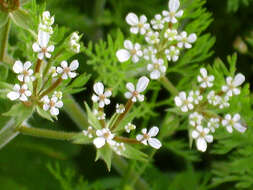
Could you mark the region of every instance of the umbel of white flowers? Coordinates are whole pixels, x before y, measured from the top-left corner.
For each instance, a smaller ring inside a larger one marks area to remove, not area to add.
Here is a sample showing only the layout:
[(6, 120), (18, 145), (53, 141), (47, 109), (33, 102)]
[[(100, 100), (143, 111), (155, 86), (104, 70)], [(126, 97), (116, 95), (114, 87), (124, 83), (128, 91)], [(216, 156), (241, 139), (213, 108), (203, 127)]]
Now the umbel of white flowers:
[[(136, 35), (143, 35), (146, 43), (138, 42), (133, 42), (129, 40), (124, 40), (124, 48), (120, 49), (116, 52), (116, 56), (120, 62), (125, 62), (130, 60), (135, 63), (145, 60), (147, 64), (147, 69), (150, 73), (150, 79), (156, 80), (164, 76), (167, 68), (167, 63), (163, 63), (166, 58), (168, 62), (175, 62), (179, 59), (180, 51), (184, 49), (188, 49), (192, 47), (192, 45), (197, 39), (196, 33), (193, 33), (188, 35), (187, 32), (183, 31), (179, 33), (177, 29), (178, 29), (178, 20), (183, 14), (183, 10), (179, 10), (180, 4), (180, 0), (169, 0), (168, 6), (168, 10), (163, 10), (161, 14), (156, 14), (149, 24), (147, 17), (144, 14), (139, 17), (134, 13), (131, 12), (127, 14), (126, 18), (126, 22), (130, 25), (130, 32)], [(166, 43), (163, 41), (166, 40)]]
[[(206, 68), (200, 68), (200, 75), (197, 76), (197, 80), (199, 84), (199, 89), (195, 90), (191, 90), (188, 95), (183, 91), (179, 93), (179, 95), (174, 98), (175, 104), (181, 111), (186, 113), (190, 112), (188, 116), (192, 138), (196, 140), (196, 145), (198, 150), (204, 152), (207, 148), (207, 143), (213, 142), (213, 134), (220, 125), (224, 126), (229, 133), (232, 133), (234, 129), (242, 133), (246, 132), (246, 128), (241, 122), (241, 116), (237, 113), (232, 116), (232, 115), (228, 113), (223, 117), (221, 114), (223, 109), (230, 106), (230, 100), (232, 96), (240, 94), (240, 90), (239, 86), (243, 83), (245, 79), (244, 75), (240, 73), (236, 74), (234, 78), (230, 76), (226, 78), (226, 84), (224, 84), (218, 92), (212, 89), (215, 78), (213, 75), (208, 75)], [(216, 107), (220, 110), (219, 114), (208, 114), (208, 109)], [(204, 108), (200, 107), (205, 104)], [(208, 93), (208, 89), (211, 89)]]

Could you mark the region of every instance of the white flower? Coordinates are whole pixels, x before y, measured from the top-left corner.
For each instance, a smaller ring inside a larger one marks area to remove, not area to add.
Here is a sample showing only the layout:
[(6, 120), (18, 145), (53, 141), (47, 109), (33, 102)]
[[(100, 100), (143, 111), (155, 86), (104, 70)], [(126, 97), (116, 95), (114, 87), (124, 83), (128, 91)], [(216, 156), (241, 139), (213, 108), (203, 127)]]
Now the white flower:
[(177, 107), (180, 107), (182, 112), (188, 112), (188, 111), (193, 109), (194, 108), (193, 103), (193, 98), (190, 96), (187, 97), (186, 93), (183, 91), (179, 93), (179, 95), (174, 98), (175, 103)]
[(150, 31), (146, 34), (145, 38), (146, 42), (150, 44), (156, 44), (160, 42), (159, 35), (159, 33), (157, 32)]
[(215, 95), (215, 90), (214, 92), (213, 90), (209, 92), (207, 96), (207, 99), (209, 103), (210, 104), (214, 106), (218, 105), (221, 101), (221, 97), (217, 95)]
[(219, 123), (220, 123), (218, 118), (212, 118), (208, 121), (207, 125), (209, 129), (210, 129), (212, 133), (214, 133), (217, 127), (218, 128), (219, 127)]
[(79, 66), (79, 62), (76, 60), (74, 60), (74, 62), (73, 60), (69, 66), (68, 65), (67, 61), (62, 61), (61, 63), (61, 67), (57, 67), (57, 72), (58, 74), (62, 74), (61, 77), (61, 78), (65, 80), (69, 78), (75, 78), (77, 74), (73, 71), (76, 71)]
[(197, 38), (196, 34), (194, 33), (193, 33), (188, 36), (187, 37), (187, 33), (184, 31), (178, 36), (177, 40), (179, 41), (177, 45), (178, 45), (179, 48), (183, 48), (184, 47), (188, 49), (192, 47), (192, 45), (191, 44), (195, 42)]
[(204, 88), (211, 87), (213, 86), (214, 76), (212, 75), (208, 76), (207, 71), (205, 68), (201, 68), (200, 70), (200, 74), (202, 75), (198, 75), (197, 78), (198, 82), (199, 82), (201, 87)]
[(98, 120), (105, 120), (106, 114), (102, 111), (98, 111), (96, 108), (93, 112), (95, 116), (96, 116)]
[(204, 96), (200, 95), (200, 91), (198, 90), (194, 91), (190, 91), (189, 93), (189, 96), (192, 97), (194, 105), (195, 104), (199, 104), (199, 102), (204, 98), (202, 97)]
[(160, 141), (156, 138), (154, 138), (158, 133), (159, 132), (159, 128), (155, 126), (153, 127), (149, 130), (149, 131), (148, 133), (146, 128), (145, 128), (141, 130), (142, 134), (138, 134), (136, 137), (136, 139), (145, 145), (147, 145), (147, 143), (152, 147), (156, 149), (159, 149), (162, 145)]
[(196, 130), (193, 130), (192, 133), (192, 138), (195, 139), (196, 139), (196, 145), (198, 150), (204, 152), (206, 151), (207, 147), (207, 142), (209, 143), (213, 142), (213, 137), (210, 133), (209, 135), (210, 129), (208, 128), (204, 128), (200, 125), (196, 127)]
[(84, 135), (89, 137), (90, 138), (94, 137), (93, 136), (93, 134), (94, 130), (92, 126), (89, 126), (87, 130), (84, 130), (82, 131)]
[(50, 73), (52, 77), (56, 77), (58, 75), (57, 70), (55, 66), (52, 66), (49, 71), (49, 73)]
[(110, 145), (115, 145), (116, 142), (113, 139), (115, 135), (111, 133), (111, 132), (108, 128), (104, 128), (100, 130), (97, 130), (96, 133), (97, 137), (93, 140), (93, 144), (97, 147), (95, 148), (100, 148), (104, 146), (106, 142), (107, 143)]
[(134, 124), (130, 123), (128, 123), (125, 127), (125, 131), (128, 133), (130, 133), (131, 130), (135, 130), (136, 128), (136, 126)]
[(122, 104), (116, 104), (116, 113), (121, 114), (125, 111), (125, 106)]
[(225, 107), (229, 107), (230, 105), (228, 101), (229, 101), (229, 96), (222, 96), (224, 97), (220, 97), (219, 108), (222, 109)]
[(44, 102), (43, 106), (43, 110), (47, 111), (49, 110), (51, 114), (51, 115), (56, 116), (59, 114), (59, 108), (62, 108), (63, 106), (63, 102), (56, 97), (57, 96), (52, 96), (50, 100), (48, 96), (45, 96), (42, 98), (43, 104)]
[(149, 81), (150, 80), (146, 77), (144, 76), (139, 79), (135, 90), (135, 87), (132, 82), (131, 84), (130, 82), (126, 84), (126, 88), (130, 91), (125, 93), (125, 97), (128, 99), (130, 99), (134, 102), (138, 101), (137, 100), (137, 98), (140, 102), (144, 101), (144, 95), (140, 94), (142, 92), (147, 88)]
[(162, 74), (163, 76), (166, 71), (166, 66), (165, 68), (163, 59), (153, 59), (152, 64), (148, 64), (147, 66), (147, 70), (150, 71), (150, 78), (153, 79), (159, 79)]
[(161, 15), (160, 14), (156, 14), (154, 18), (154, 19), (151, 20), (151, 22), (153, 29), (158, 30), (159, 29), (163, 29), (164, 27), (164, 22)]
[(168, 11), (164, 11), (162, 12), (164, 17), (165, 17), (164, 20), (166, 22), (177, 23), (177, 19), (175, 18), (180, 17), (183, 15), (183, 10), (180, 10), (178, 11), (180, 4), (179, 0), (170, 0), (168, 5), (169, 9), (169, 13)]
[(167, 29), (164, 34), (164, 37), (169, 41), (177, 40), (177, 36), (178, 34), (177, 30), (173, 29)]
[(7, 95), (8, 98), (13, 101), (18, 99), (22, 101), (26, 101), (29, 99), (26, 97), (30, 97), (32, 95), (31, 91), (28, 90), (28, 85), (26, 84), (24, 84), (21, 86), (17, 84), (15, 84), (13, 88), (14, 91), (9, 92)]
[(46, 31), (39, 30), (38, 35), (38, 41), (34, 43), (32, 47), (33, 49), (33, 51), (38, 53), (38, 57), (41, 61), (44, 57), (48, 58), (52, 57), (51, 56), (50, 52), (53, 52), (54, 50), (54, 46), (52, 45), (48, 46), (48, 44), (50, 37), (49, 33), (45, 32)]
[(126, 17), (126, 22), (131, 26), (130, 31), (130, 32), (134, 34), (138, 34), (138, 33), (142, 34), (142, 35), (146, 33), (146, 32), (150, 27), (151, 26), (147, 23), (147, 19), (145, 15), (141, 15), (139, 19), (137, 15), (133, 13), (129, 13)]
[(247, 128), (240, 123), (240, 116), (239, 114), (235, 114), (233, 117), (229, 114), (226, 114), (225, 117), (226, 118), (222, 120), (222, 125), (225, 126), (228, 132), (231, 133), (233, 132), (233, 128), (234, 128), (238, 131), (242, 133), (244, 133), (245, 132)]
[(133, 44), (130, 40), (125, 40), (124, 43), (124, 47), (127, 49), (121, 49), (116, 52), (116, 55), (119, 61), (121, 62), (125, 62), (129, 60), (131, 58), (132, 58), (131, 60), (135, 63), (136, 63), (140, 60), (139, 59), (143, 54), (143, 52), (142, 52), (140, 44), (138, 43)]
[(226, 78), (226, 82), (227, 84), (223, 86), (222, 87), (222, 91), (227, 93), (228, 96), (238, 95), (240, 94), (240, 89), (236, 87), (239, 87), (245, 80), (245, 76), (242, 74), (240, 73), (238, 74), (234, 77), (234, 80), (232, 77), (228, 77)]
[(73, 32), (70, 37), (70, 40), (75, 41), (79, 41), (80, 39), (80, 35), (79, 37), (78, 32)]
[(116, 143), (113, 147), (114, 151), (119, 155), (121, 155), (123, 151), (124, 152), (126, 149), (124, 143), (120, 142), (122, 143)]
[(146, 60), (150, 60), (154, 59), (157, 52), (157, 49), (153, 48), (155, 47), (149, 46), (143, 50), (143, 54), (144, 54), (143, 58)]
[(50, 26), (53, 25), (54, 21), (54, 16), (52, 16), (51, 18), (50, 13), (49, 11), (44, 11), (42, 15), (42, 18), (43, 24)]
[(111, 90), (108, 90), (104, 91), (104, 87), (103, 83), (99, 82), (98, 82), (94, 84), (93, 88), (96, 94), (93, 94), (92, 99), (92, 101), (96, 103), (96, 102), (100, 102), (98, 104), (100, 108), (102, 108), (106, 105), (109, 105), (110, 104), (110, 100), (109, 98), (112, 94)]
[(60, 101), (61, 100), (63, 95), (64, 94), (60, 91), (54, 91), (54, 92), (53, 96), (57, 97)]
[(17, 78), (18, 78), (19, 81), (27, 83), (31, 81), (29, 80), (34, 80), (34, 77), (32, 77), (33, 71), (32, 69), (29, 69), (31, 66), (32, 65), (31, 62), (28, 61), (23, 64), (21, 61), (16, 61), (14, 65), (13, 66), (13, 71), (18, 74), (19, 74)]
[(80, 44), (75, 41), (71, 40), (70, 43), (70, 48), (73, 52), (78, 53), (80, 52)]
[(194, 126), (195, 127), (199, 125), (201, 125), (202, 119), (203, 121), (203, 116), (200, 114), (196, 112), (195, 112), (189, 115), (189, 121), (190, 125)]
[(178, 48), (174, 46), (170, 46), (170, 48), (165, 50), (165, 53), (168, 61), (171, 61), (176, 62), (178, 60), (180, 51), (179, 50)]
[(53, 28), (51, 26), (41, 23), (39, 23), (38, 31), (39, 29), (39, 31), (43, 31), (51, 35), (52, 33), (53, 35)]

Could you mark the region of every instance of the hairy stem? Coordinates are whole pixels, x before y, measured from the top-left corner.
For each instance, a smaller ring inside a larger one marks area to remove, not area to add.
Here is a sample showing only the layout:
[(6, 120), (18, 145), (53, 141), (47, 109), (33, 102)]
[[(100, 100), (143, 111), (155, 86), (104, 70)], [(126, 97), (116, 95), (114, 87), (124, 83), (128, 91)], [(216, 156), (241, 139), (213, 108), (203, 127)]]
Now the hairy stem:
[(22, 134), (27, 135), (38, 137), (51, 139), (60, 140), (64, 140), (68, 141), (72, 139), (72, 138), (81, 133), (73, 132), (64, 132), (52, 130), (44, 129), (34, 128), (25, 126), (21, 126), (16, 129), (16, 130)]
[(62, 81), (61, 75), (52, 85), (39, 96), (39, 98), (41, 98), (53, 91), (53, 90), (59, 86)]
[(178, 90), (177, 89), (166, 76), (164, 76), (160, 78), (160, 81), (165, 88), (174, 96), (178, 94)]
[(120, 142), (124, 142), (130, 144), (140, 144), (140, 141), (135, 140), (137, 139), (123, 137), (119, 136), (117, 136), (113, 139)]
[[(35, 67), (35, 74), (39, 73), (40, 71), (41, 66), (42, 62), (42, 60), (38, 59)], [(37, 93), (38, 79), (36, 78), (33, 84), (33, 89), (34, 91), (33, 93), (36, 97)]]
[(6, 24), (4, 27), (3, 32), (3, 36), (1, 41), (1, 45), (0, 50), (1, 48), (0, 55), (0, 60), (1, 62), (5, 60), (7, 48), (8, 46), (8, 41), (10, 29), (11, 23), (11, 21), (9, 17)]

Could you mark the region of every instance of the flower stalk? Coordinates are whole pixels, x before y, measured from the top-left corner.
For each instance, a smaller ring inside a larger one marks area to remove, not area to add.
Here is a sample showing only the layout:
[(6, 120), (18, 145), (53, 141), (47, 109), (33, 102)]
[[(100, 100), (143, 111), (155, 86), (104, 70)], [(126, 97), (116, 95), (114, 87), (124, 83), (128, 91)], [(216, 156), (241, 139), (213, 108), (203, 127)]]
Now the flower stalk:
[(5, 60), (6, 54), (7, 49), (8, 45), (9, 31), (10, 33), (11, 21), (9, 17), (5, 26), (4, 25), (3, 33), (3, 37), (1, 43), (0, 59), (1, 63), (2, 62)]
[(164, 76), (160, 78), (160, 81), (163, 86), (174, 96), (178, 94), (178, 90), (177, 89), (166, 76)]

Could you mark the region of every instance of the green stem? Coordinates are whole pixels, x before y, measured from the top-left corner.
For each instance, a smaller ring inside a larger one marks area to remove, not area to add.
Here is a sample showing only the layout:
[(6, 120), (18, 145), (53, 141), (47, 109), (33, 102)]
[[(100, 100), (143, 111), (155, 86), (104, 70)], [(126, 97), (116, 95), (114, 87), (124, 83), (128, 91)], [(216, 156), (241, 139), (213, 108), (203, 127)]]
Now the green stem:
[(10, 119), (0, 131), (0, 149), (2, 148), (14, 138), (19, 134), (17, 133), (19, 132), (15, 131), (17, 127), (17, 126), (14, 119), (12, 119), (14, 118)]
[(0, 56), (0, 60), (1, 62), (4, 61), (5, 58), (8, 45), (9, 31), (10, 31), (11, 21), (9, 17), (7, 21), (7, 22), (3, 30), (3, 37), (1, 41), (1, 45), (0, 49), (1, 47)]
[(178, 93), (179, 93), (177, 89), (171, 82), (171, 80), (170, 82), (166, 76), (164, 76), (160, 78), (160, 81), (165, 88), (174, 96), (178, 95)]
[(72, 139), (73, 139), (73, 137), (81, 133), (73, 132), (64, 132), (52, 130), (44, 129), (34, 128), (25, 126), (21, 126), (15, 130), (25, 135), (28, 135), (38, 137), (51, 139), (60, 140), (64, 140), (68, 141)]

